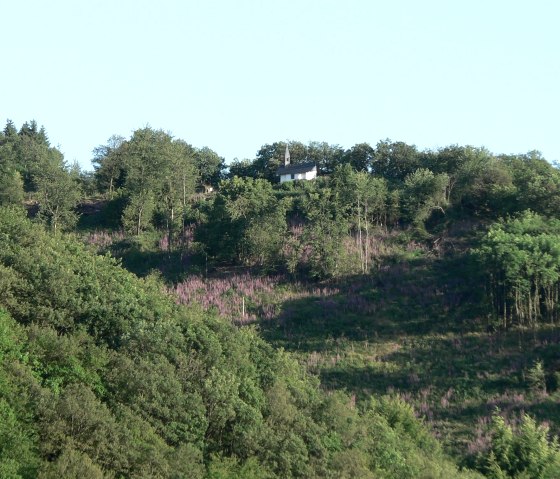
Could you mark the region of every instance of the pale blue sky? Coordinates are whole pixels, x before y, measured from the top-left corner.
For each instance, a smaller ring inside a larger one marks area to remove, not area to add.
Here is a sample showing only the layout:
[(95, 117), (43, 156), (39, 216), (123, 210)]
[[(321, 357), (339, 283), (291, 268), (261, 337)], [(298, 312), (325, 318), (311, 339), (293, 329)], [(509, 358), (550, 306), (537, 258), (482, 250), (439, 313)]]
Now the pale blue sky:
[(485, 146), (495, 153), (521, 153), (538, 148), (549, 161), (560, 161), (560, 2), (553, 0), (391, 0), (265, 0), (153, 1), (127, 0), (32, 0), (3, 2), (0, 11), (0, 38), (2, 46), (2, 68), (0, 72), (0, 123), (11, 119), (18, 125), (33, 118), (45, 126), (52, 143), (60, 146), (68, 162), (76, 161), (89, 170), (92, 149), (116, 133), (128, 137), (133, 130), (147, 125), (164, 129), (198, 147), (209, 146), (230, 162), (233, 158), (252, 158), (261, 145), (279, 140), (326, 141), (347, 148), (364, 141), (374, 145), (381, 139), (389, 138), (432, 149), (454, 143)]

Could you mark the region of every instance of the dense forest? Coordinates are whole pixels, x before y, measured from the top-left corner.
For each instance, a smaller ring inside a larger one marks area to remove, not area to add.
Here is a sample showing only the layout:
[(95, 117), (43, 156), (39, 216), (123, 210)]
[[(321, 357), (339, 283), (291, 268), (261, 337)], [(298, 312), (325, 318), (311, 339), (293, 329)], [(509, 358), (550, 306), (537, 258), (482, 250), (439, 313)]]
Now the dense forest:
[[(387, 140), (345, 148), (322, 142), (278, 142), (261, 146), (253, 159), (226, 163), (209, 147), (198, 148), (161, 130), (144, 127), (126, 138), (115, 135), (92, 151), (93, 172), (66, 163), (60, 151), (51, 145), (45, 129), (32, 120), (18, 128), (9, 120), (0, 136), (0, 477), (11, 478), (468, 478), (560, 478), (559, 424), (560, 412), (560, 171), (537, 152), (500, 156), (480, 147), (454, 145), (422, 152), (413, 145)], [(315, 180), (280, 183), (276, 173), (288, 145), (292, 163), (314, 162), (319, 174)]]

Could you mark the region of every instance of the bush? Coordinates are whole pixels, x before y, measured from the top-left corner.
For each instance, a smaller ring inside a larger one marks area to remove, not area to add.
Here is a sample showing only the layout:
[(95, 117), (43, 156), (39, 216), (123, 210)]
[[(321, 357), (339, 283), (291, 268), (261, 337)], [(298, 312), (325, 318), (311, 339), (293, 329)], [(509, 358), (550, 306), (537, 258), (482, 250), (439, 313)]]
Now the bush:
[(527, 371), (526, 376), (527, 382), (530, 390), (535, 393), (546, 393), (546, 382), (545, 373), (542, 361), (537, 360), (531, 368)]
[(491, 441), (489, 449), (480, 455), (478, 459), (478, 469), (490, 479), (537, 479), (548, 477), (560, 468), (560, 450), (556, 438), (549, 439), (549, 426), (535, 424), (535, 420), (525, 413), (518, 427), (514, 429), (511, 425), (507, 424), (504, 418), (497, 411), (493, 416), (490, 429)]

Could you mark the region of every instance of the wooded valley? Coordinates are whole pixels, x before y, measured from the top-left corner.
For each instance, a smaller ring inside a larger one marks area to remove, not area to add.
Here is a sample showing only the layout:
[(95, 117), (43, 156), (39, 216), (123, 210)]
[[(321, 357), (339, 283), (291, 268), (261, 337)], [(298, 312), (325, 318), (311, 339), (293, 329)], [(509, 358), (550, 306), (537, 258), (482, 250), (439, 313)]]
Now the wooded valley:
[[(69, 164), (34, 120), (18, 128), (9, 120), (0, 136), (0, 477), (11, 478), (471, 478), (560, 478), (560, 450), (556, 437), (560, 430), (560, 170), (535, 151), (517, 155), (495, 154), (481, 147), (455, 145), (422, 152), (412, 145), (387, 140), (345, 148), (322, 142), (278, 142), (261, 146), (254, 158), (229, 164), (209, 147), (198, 148), (159, 129), (139, 128), (128, 138), (114, 136), (92, 151), (93, 172)], [(318, 167), (317, 179), (280, 182), (276, 173), (289, 147), (291, 164), (312, 162)]]

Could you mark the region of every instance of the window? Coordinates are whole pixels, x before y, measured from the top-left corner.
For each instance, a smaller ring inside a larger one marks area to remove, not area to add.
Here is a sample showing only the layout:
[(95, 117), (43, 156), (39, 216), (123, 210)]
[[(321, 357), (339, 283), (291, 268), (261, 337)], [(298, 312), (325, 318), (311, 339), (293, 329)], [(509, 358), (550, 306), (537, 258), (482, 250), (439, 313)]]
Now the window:
[(290, 175), (292, 180), (296, 179), (295, 178), (295, 174), (292, 174)]

